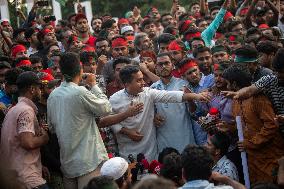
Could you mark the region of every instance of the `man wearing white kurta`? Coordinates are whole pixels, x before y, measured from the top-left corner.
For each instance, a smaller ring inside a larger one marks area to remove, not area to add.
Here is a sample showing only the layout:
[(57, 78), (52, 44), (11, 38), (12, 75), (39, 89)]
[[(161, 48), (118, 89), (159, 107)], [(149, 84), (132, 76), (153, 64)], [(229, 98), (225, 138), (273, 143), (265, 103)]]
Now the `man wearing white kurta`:
[(185, 94), (181, 91), (162, 91), (145, 87), (143, 87), (144, 85), (143, 75), (138, 66), (134, 66), (127, 66), (120, 71), (120, 78), (125, 85), (125, 89), (119, 91), (110, 97), (110, 101), (114, 113), (119, 113), (125, 111), (131, 103), (143, 103), (144, 105), (143, 111), (137, 115), (126, 119), (118, 124), (111, 126), (116, 135), (120, 154), (121, 157), (126, 158), (130, 154), (136, 155), (142, 152), (149, 161), (156, 159), (158, 154), (156, 138), (156, 129), (153, 122), (154, 116), (154, 103), (160, 102), (167, 103), (178, 103), (183, 101), (196, 99), (197, 100), (208, 100), (209, 98), (207, 93), (196, 94), (192, 93)]

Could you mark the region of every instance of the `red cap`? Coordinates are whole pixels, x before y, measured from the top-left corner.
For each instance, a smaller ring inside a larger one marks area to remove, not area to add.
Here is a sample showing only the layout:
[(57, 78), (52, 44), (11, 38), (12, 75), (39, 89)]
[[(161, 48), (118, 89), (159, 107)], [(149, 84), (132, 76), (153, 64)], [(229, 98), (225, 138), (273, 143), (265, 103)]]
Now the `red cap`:
[(121, 24), (129, 24), (129, 23), (128, 19), (124, 18), (120, 18), (122, 19), (119, 19), (118, 23), (119, 27)]
[(44, 73), (43, 77), (40, 78), (41, 81), (44, 82), (46, 81), (49, 82), (55, 79), (54, 78), (51, 74), (45, 72), (41, 72)]
[(233, 14), (231, 12), (227, 11), (224, 17), (224, 21), (226, 21), (224, 22), (229, 21), (227, 20), (233, 17)]
[(51, 33), (53, 32), (49, 29), (44, 29), (42, 30), (41, 31), (41, 32), (43, 35), (44, 36), (49, 33)]
[(149, 168), (149, 172), (151, 173), (158, 174), (158, 170), (157, 167), (160, 167), (161, 164), (156, 160), (153, 160), (150, 164)]
[(183, 50), (181, 46), (178, 44), (176, 40), (175, 40), (171, 42), (168, 47), (168, 50), (171, 51), (175, 50), (176, 51), (182, 51)]
[(91, 46), (87, 45), (86, 46), (82, 48), (82, 52), (95, 52), (95, 48)]
[(18, 45), (13, 46), (11, 50), (12, 58), (15, 58), (16, 54), (20, 52), (25, 52), (26, 51), (26, 47), (20, 44)]
[(180, 74), (182, 75), (188, 70), (196, 66), (198, 66), (195, 60), (191, 59), (189, 61), (180, 68)]
[(21, 60), (20, 62), (15, 65), (15, 67), (28, 66), (32, 65), (31, 64), (30, 60), (24, 59), (26, 60)]
[(268, 29), (270, 27), (266, 24), (261, 24), (257, 27), (260, 29)]
[(149, 169), (149, 161), (148, 163), (147, 159), (142, 159), (141, 163), (143, 164), (144, 169)]
[(123, 38), (117, 38), (113, 40), (112, 43), (112, 48), (114, 48), (120, 46), (128, 46), (127, 40), (126, 40)]
[(193, 38), (201, 37), (201, 33), (199, 32), (195, 32), (197, 33), (189, 33), (184, 36), (186, 37), (184, 37), (186, 41), (189, 41)]
[(219, 114), (219, 110), (217, 108), (213, 107), (211, 109), (210, 107), (209, 114), (211, 115), (215, 115)]

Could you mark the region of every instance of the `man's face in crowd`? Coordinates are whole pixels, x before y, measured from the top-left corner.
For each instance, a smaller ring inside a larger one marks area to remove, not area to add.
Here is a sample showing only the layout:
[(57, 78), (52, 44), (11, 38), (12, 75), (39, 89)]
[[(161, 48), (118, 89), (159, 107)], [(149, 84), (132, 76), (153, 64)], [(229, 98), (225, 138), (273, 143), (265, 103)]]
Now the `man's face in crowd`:
[(76, 28), (79, 33), (84, 33), (89, 31), (89, 27), (87, 19), (83, 18), (81, 20), (80, 18), (76, 24)]
[(165, 27), (174, 23), (173, 17), (170, 15), (165, 15), (167, 16), (163, 16), (161, 22), (162, 26)]
[(255, 20), (258, 25), (263, 24), (265, 24), (267, 20), (266, 14), (262, 15), (260, 15), (255, 17)]
[(3, 32), (4, 31), (5, 31), (9, 33), (13, 31), (13, 29), (10, 24), (9, 22), (6, 22), (2, 23)]
[(137, 71), (139, 72), (132, 74), (133, 79), (132, 80), (130, 83), (127, 83), (125, 84), (127, 91), (131, 92), (135, 94), (137, 94), (143, 91), (143, 88), (145, 84), (145, 82), (143, 78), (143, 73), (141, 71)]
[(206, 29), (208, 26), (208, 25), (207, 21), (203, 21), (198, 24), (198, 28), (202, 31)]
[(38, 102), (41, 98), (41, 86), (39, 85), (32, 85), (30, 89), (32, 94), (33, 94), (32, 99), (33, 102)]
[(141, 46), (142, 47), (137, 47), (141, 50), (151, 50), (152, 46), (152, 43), (148, 36), (146, 36), (142, 38), (140, 42)]
[(169, 52), (168, 51), (168, 46), (169, 44), (164, 43), (160, 43), (159, 48), (159, 53)]
[(120, 46), (112, 48), (112, 54), (113, 58), (116, 58), (122, 56), (128, 56), (129, 50), (128, 52), (128, 47), (126, 46)]
[(55, 46), (51, 46), (47, 55), (49, 57), (51, 57), (54, 52), (59, 52), (60, 50), (60, 48), (58, 46), (54, 45)]
[(157, 11), (159, 10), (155, 10), (151, 11), (151, 12), (149, 16), (155, 20), (156, 21), (158, 21), (159, 20), (161, 16), (159, 12)]
[(15, 59), (26, 57), (28, 57), (26, 49), (25, 51), (21, 51), (17, 53), (16, 52)]
[(151, 72), (155, 73), (155, 63), (151, 57), (142, 57), (140, 61), (142, 62), (140, 63), (145, 63), (147, 67)]
[(191, 47), (192, 51), (193, 51), (198, 48), (200, 47), (204, 47), (205, 45), (203, 41), (201, 40), (194, 40), (193, 42), (192, 40)]
[(32, 63), (31, 67), (33, 71), (37, 73), (41, 71), (43, 68), (42, 63), (40, 62), (38, 62), (33, 64)]
[(57, 79), (62, 79), (62, 75), (59, 65), (60, 60), (60, 56), (53, 56), (50, 58), (53, 63), (53, 66), (51, 67), (52, 73), (52, 75)]
[(201, 79), (201, 75), (202, 76), (200, 71), (198, 67), (199, 66), (195, 66), (187, 70), (184, 74), (185, 79), (191, 84), (195, 86), (196, 85), (198, 85)]
[(97, 33), (100, 32), (102, 23), (102, 20), (100, 19), (94, 19), (92, 23), (92, 29), (95, 30), (93, 31)]
[(212, 56), (210, 52), (206, 51), (204, 52), (198, 53), (196, 58), (198, 62), (199, 67), (201, 71), (201, 72), (205, 72), (209, 73), (211, 70), (212, 60)]
[(88, 63), (83, 64), (83, 69), (84, 73), (93, 73), (94, 74), (96, 72), (97, 66), (96, 62), (92, 60)]
[(234, 51), (242, 46), (242, 44), (240, 42), (236, 41), (229, 41), (228, 45), (231, 50)]
[(120, 63), (116, 65), (115, 68), (114, 73), (115, 71), (114, 75), (115, 79), (119, 80), (119, 74), (120, 70), (126, 66), (128, 64), (124, 63)]
[(128, 31), (124, 33), (123, 32), (123, 36), (126, 36), (124, 37), (129, 36), (134, 36), (134, 34), (135, 36), (134, 31)]
[(274, 14), (272, 10), (270, 9), (269, 9), (266, 14), (266, 17), (267, 21), (271, 21), (273, 18)]
[(200, 5), (198, 4), (194, 4), (191, 8), (191, 12), (194, 14), (201, 12), (200, 11)]
[(237, 25), (232, 28), (232, 32), (230, 32), (234, 35), (236, 35), (240, 36), (244, 35), (244, 28), (242, 24), (239, 24)]
[(24, 32), (20, 32), (22, 33), (19, 33), (16, 39), (15, 38), (16, 42), (21, 43), (25, 43), (26, 41), (25, 35)]
[(135, 53), (136, 49), (135, 51), (134, 39), (132, 40), (127, 40), (128, 45), (129, 53)]
[(214, 63), (219, 63), (221, 61), (228, 61), (230, 57), (228, 53), (225, 51), (218, 51), (220, 52), (215, 52), (212, 57), (213, 63), (216, 64)]
[(98, 55), (103, 55), (101, 54), (106, 55), (109, 53), (110, 49), (108, 41), (105, 40), (103, 41), (96, 42), (96, 51)]
[(214, 75), (215, 85), (217, 88), (225, 89), (223, 88), (227, 87), (227, 85), (226, 80), (222, 77), (223, 71), (216, 70), (218, 71), (214, 71)]
[(207, 142), (205, 145), (205, 147), (212, 156), (213, 158), (217, 156), (219, 154), (219, 150), (217, 149), (216, 148), (211, 141), (210, 137), (208, 137)]
[(117, 23), (115, 23), (117, 22), (113, 23), (112, 27), (108, 29), (107, 28), (108, 32), (112, 32), (116, 35), (120, 34), (119, 33), (119, 29)]
[(54, 32), (50, 32), (46, 34), (43, 39), (43, 43), (47, 45), (51, 43), (57, 42), (57, 40)]
[(152, 38), (156, 37), (157, 33), (157, 28), (155, 24), (153, 23), (146, 25), (144, 29), (144, 32), (147, 33), (150, 38)]
[(211, 14), (211, 15), (214, 19), (216, 15), (217, 15), (219, 11), (219, 9), (216, 9), (212, 11)]
[(172, 51), (171, 52), (172, 63), (175, 65), (181, 61), (184, 57), (184, 53), (181, 51), (174, 50)]
[(161, 77), (167, 77), (171, 76), (171, 73), (173, 69), (173, 64), (172, 66), (171, 60), (169, 56), (161, 56), (163, 57), (158, 57), (157, 59), (156, 70), (157, 74)]
[(70, 22), (71, 26), (75, 26), (76, 24), (76, 18), (75, 20), (76, 16), (76, 15), (72, 17), (71, 16)]
[(31, 37), (31, 38), (28, 39), (28, 40), (31, 44), (38, 45), (39, 43), (39, 41), (37, 37), (38, 32), (34, 32)]

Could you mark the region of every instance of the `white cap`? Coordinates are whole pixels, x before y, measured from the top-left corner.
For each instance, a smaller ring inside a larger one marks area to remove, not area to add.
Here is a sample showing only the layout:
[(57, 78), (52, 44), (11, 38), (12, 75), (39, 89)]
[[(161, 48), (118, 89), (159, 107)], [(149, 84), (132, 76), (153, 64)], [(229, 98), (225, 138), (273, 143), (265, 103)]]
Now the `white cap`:
[(106, 161), (102, 166), (100, 171), (101, 175), (105, 176), (109, 176), (116, 180), (123, 176), (127, 170), (128, 168), (128, 162), (124, 159), (120, 157), (115, 157)]
[(0, 20), (1, 25), (3, 23), (1, 22), (6, 22), (10, 23), (9, 19), (4, 18)]
[(128, 26), (123, 26), (125, 27), (121, 28), (121, 34), (125, 34), (123, 33), (130, 31), (134, 31), (133, 27), (129, 25), (126, 25)]

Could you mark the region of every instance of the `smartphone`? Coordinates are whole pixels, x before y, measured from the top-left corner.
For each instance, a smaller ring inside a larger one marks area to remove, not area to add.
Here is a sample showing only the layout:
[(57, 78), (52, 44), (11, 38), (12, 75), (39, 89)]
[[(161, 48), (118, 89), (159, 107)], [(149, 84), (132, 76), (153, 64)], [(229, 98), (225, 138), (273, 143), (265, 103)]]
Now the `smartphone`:
[(41, 7), (48, 6), (49, 6), (49, 1), (39, 1), (38, 0), (37, 5)]

